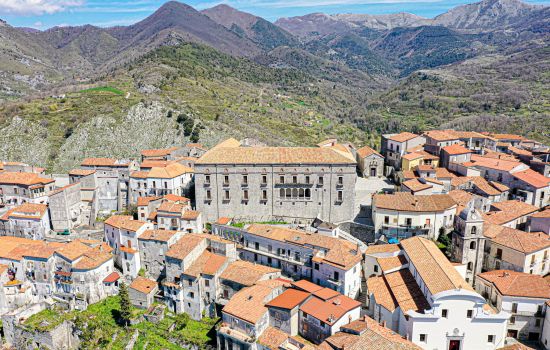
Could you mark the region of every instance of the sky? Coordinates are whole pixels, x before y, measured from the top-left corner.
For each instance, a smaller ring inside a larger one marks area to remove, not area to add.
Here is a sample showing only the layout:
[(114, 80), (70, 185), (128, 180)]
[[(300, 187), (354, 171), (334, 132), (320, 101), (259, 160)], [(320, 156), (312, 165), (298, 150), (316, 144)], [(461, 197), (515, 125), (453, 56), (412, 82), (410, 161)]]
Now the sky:
[[(30, 27), (42, 30), (56, 26), (61, 26), (91, 24), (104, 27), (133, 24), (143, 19), (151, 14), (168, 0), (13, 0), (0, 0), (0, 19), (7, 21), (11, 26)], [(458, 5), (476, 2), (471, 0), (187, 0), (186, 3), (200, 10), (224, 3), (236, 8), (262, 17), (273, 22), (278, 18), (297, 16), (315, 12), (332, 13), (356, 13), (383, 14), (401, 12), (407, 12), (426, 17), (432, 18)], [(550, 0), (525, 0), (529, 3), (550, 5)]]

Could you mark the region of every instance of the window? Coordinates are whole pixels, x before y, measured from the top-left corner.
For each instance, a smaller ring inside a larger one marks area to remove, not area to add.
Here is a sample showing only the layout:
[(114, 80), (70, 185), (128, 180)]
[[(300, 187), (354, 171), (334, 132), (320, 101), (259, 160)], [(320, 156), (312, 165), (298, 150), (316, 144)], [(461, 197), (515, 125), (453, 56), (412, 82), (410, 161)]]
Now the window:
[(281, 175), (279, 178), (279, 182), (280, 184), (284, 184), (285, 183), (285, 179), (284, 175)]
[(518, 304), (516, 303), (512, 303), (512, 313), (517, 313)]
[(308, 184), (310, 183), (310, 176), (305, 176), (305, 183)]
[(425, 342), (423, 343), (427, 342), (427, 334), (420, 334), (420, 342)]
[(468, 262), (467, 266), (467, 270), (470, 271), (474, 270), (473, 269), (473, 264), (472, 262)]
[(258, 250), (259, 250), (259, 243), (257, 242), (255, 242), (255, 249)]
[(336, 281), (340, 280), (339, 279), (339, 272), (335, 271), (334, 270), (333, 279)]
[(511, 325), (515, 324), (515, 316), (511, 316), (509, 320), (509, 324), (513, 324)]
[(209, 185), (210, 183), (210, 175), (206, 175), (205, 178), (205, 184)]
[(473, 316), (473, 310), (467, 310), (467, 318), (472, 318)]
[(311, 190), (309, 189), (305, 189), (305, 197), (306, 199), (310, 199), (311, 197)]
[(292, 178), (292, 180), (293, 184), (297, 184), (298, 182), (298, 178), (295, 174)]
[(268, 252), (271, 253), (272, 251), (272, 246), (270, 245), (268, 245)]
[(374, 265), (374, 272), (378, 272), (379, 268), (378, 270), (378, 265)]
[(194, 293), (192, 292), (189, 293), (190, 298), (194, 298)]
[(488, 335), (487, 342), (490, 343), (494, 343), (494, 340), (495, 336), (493, 335)]
[(243, 190), (243, 200), (247, 200), (249, 199), (249, 195), (248, 190)]
[(477, 242), (473, 241), (471, 242), (470, 243), (470, 249), (472, 250), (476, 249), (476, 243)]
[(229, 185), (229, 177), (228, 175), (224, 175), (224, 180), (223, 184), (225, 185)]
[(405, 221), (405, 225), (408, 227), (412, 226), (412, 218), (406, 218)]
[(477, 231), (477, 227), (475, 226), (474, 225), (471, 229), (471, 235), (476, 235)]
[(443, 309), (442, 312), (442, 317), (444, 318), (448, 318), (448, 311), (447, 309)]
[(243, 175), (243, 184), (246, 184), (244, 185), (248, 184), (248, 177), (247, 175)]
[(384, 218), (384, 222), (385, 224), (389, 224), (389, 216), (385, 216)]
[(343, 178), (344, 177), (340, 176), (338, 178), (338, 185), (343, 185)]
[(211, 200), (211, 190), (207, 190), (206, 193), (206, 198), (207, 200)]
[(267, 190), (262, 190), (262, 200), (267, 200)]
[(225, 190), (224, 193), (224, 199), (227, 201), (229, 201), (230, 197), (230, 193), (229, 190)]
[(262, 175), (262, 184), (267, 184), (267, 175)]
[(498, 248), (497, 249), (496, 254), (496, 258), (498, 259), (502, 259), (502, 249)]
[(192, 286), (192, 280), (188, 280), (188, 285), (191, 286)]
[(314, 269), (317, 270), (319, 270), (319, 264), (317, 263), (314, 264)]
[(337, 191), (337, 200), (338, 202), (342, 202), (343, 200), (343, 191)]
[(294, 255), (294, 260), (299, 261), (300, 261), (300, 253), (298, 252), (296, 252), (294, 253), (295, 257)]
[(284, 198), (285, 196), (285, 189), (281, 188), (279, 191), (280, 198)]
[(318, 181), (318, 183), (321, 187), (324, 183), (324, 179), (323, 176), (319, 176)]

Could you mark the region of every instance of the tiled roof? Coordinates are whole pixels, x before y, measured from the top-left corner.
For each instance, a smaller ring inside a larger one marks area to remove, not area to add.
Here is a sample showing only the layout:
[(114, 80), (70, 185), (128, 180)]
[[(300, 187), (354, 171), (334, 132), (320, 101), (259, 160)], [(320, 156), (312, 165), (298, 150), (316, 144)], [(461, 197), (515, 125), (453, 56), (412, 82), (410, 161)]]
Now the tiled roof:
[(265, 275), (280, 272), (280, 270), (275, 268), (270, 267), (256, 264), (250, 262), (238, 260), (228, 265), (219, 278), (234, 282), (246, 286), (250, 286), (254, 285), (257, 281), (261, 280)]
[(323, 287), (313, 283), (306, 280), (298, 280), (300, 281), (292, 282), (292, 286), (301, 290), (305, 291), (309, 293), (313, 293), (319, 290), (323, 289)]
[(377, 258), (377, 262), (383, 272), (386, 273), (389, 271), (400, 268), (409, 263), (404, 255), (396, 255), (398, 256), (388, 257), (383, 257)]
[(507, 186), (501, 183), (494, 181), (490, 181), (490, 183), (493, 187), (502, 192), (509, 191), (510, 188)]
[(174, 178), (188, 173), (192, 173), (195, 171), (191, 168), (186, 166), (179, 163), (173, 163), (163, 167), (153, 167), (148, 173), (147, 178), (162, 178), (169, 179)]
[(204, 154), (195, 164), (301, 164), (355, 164), (356, 162), (349, 157), (331, 148), (323, 147), (319, 148), (295, 147), (220, 147), (216, 146)]
[(418, 171), (425, 172), (431, 172), (435, 173), (435, 169), (432, 165), (422, 164), (417, 166), (416, 165), (415, 169), (418, 173)]
[(227, 304), (224, 307), (222, 311), (254, 325), (268, 310), (265, 306), (268, 297), (273, 291), (272, 287), (264, 285), (256, 285), (246, 288), (245, 288), (234, 294)]
[(103, 283), (112, 283), (120, 279), (120, 276), (118, 272), (114, 271), (106, 277), (103, 281)]
[(398, 304), (389, 288), (388, 284), (383, 276), (376, 277), (372, 277), (368, 278), (367, 283), (367, 288), (369, 292), (373, 294), (377, 304), (381, 305), (389, 311), (392, 312), (397, 308)]
[(43, 217), (47, 210), (47, 205), (43, 204), (25, 203), (21, 205), (10, 210), (9, 216), (10, 218), (31, 219), (39, 219)]
[(190, 276), (197, 277), (204, 274), (209, 275), (215, 275), (221, 268), (225, 264), (228, 259), (227, 257), (215, 254), (205, 250), (188, 268), (184, 270), (183, 274)]
[(96, 170), (82, 169), (73, 169), (68, 172), (69, 175), (78, 176), (88, 176), (93, 174), (97, 171)]
[(132, 282), (129, 287), (139, 292), (146, 294), (148, 294), (154, 291), (157, 286), (157, 282), (154, 281), (140, 276), (138, 276)]
[(550, 218), (550, 207), (547, 207), (546, 209), (536, 213), (531, 216), (534, 218)]
[(360, 302), (343, 295), (339, 295), (328, 300), (324, 300), (314, 297), (308, 300), (300, 306), (300, 310), (305, 313), (310, 317), (311, 316), (323, 322), (332, 326), (347, 313), (361, 306)]
[(465, 191), (461, 190), (453, 190), (448, 193), (448, 195), (452, 197), (455, 202), (460, 206), (465, 207), (472, 200), (473, 196), (473, 195)]
[(120, 167), (126, 167), (130, 164), (127, 162), (121, 162), (115, 159), (111, 158), (86, 158), (82, 161), (81, 165), (83, 166), (87, 166)]
[(374, 154), (375, 155), (382, 157), (382, 155), (372, 148), (368, 146), (365, 146), (357, 150), (357, 154), (362, 158), (364, 158), (366, 157)]
[(381, 244), (377, 245), (371, 245), (366, 248), (365, 253), (367, 255), (371, 254), (384, 253), (392, 253), (397, 252), (401, 249), (400, 248), (397, 244)]
[(454, 145), (447, 146), (442, 148), (443, 151), (450, 155), (457, 155), (471, 153), (473, 152), (459, 144), (452, 144)]
[(419, 159), (425, 157), (422, 154), (414, 152), (410, 153), (408, 153), (402, 156), (402, 159), (410, 160)]
[(498, 290), (500, 295), (550, 299), (550, 284), (542, 276), (507, 270), (494, 270), (478, 274), (478, 277), (482, 278), (487, 281), (492, 283)]
[(161, 204), (157, 210), (159, 212), (164, 212), (171, 213), (180, 214), (182, 213), (184, 209), (184, 205), (177, 203), (169, 201), (168, 201), (161, 203)]
[(516, 161), (507, 160), (490, 158), (482, 156), (476, 155), (475, 154), (471, 156), (471, 161), (474, 164), (472, 165), (486, 168), (503, 171), (510, 171), (514, 169), (523, 165), (523, 163)]
[(105, 263), (113, 258), (112, 254), (110, 252), (104, 251), (98, 248), (93, 248), (95, 249), (90, 249), (84, 254), (82, 258), (78, 260), (74, 266), (75, 269), (80, 270), (90, 270), (95, 269), (99, 267)]
[(435, 168), (435, 177), (438, 179), (453, 178), (457, 176), (455, 175), (450, 172), (445, 168), (437, 167), (439, 168)]
[(457, 205), (452, 198), (448, 194), (428, 195), (413, 195), (409, 193), (401, 192), (393, 194), (375, 194), (373, 201), (373, 207), (400, 211), (423, 212), (435, 212), (444, 211)]
[(454, 130), (430, 130), (432, 131), (427, 131), (423, 134), (437, 141), (446, 141), (459, 139), (458, 135), (455, 134)]
[(332, 289), (325, 287), (323, 288), (318, 290), (313, 293), (315, 296), (322, 300), (328, 300), (340, 295), (340, 293)]
[(289, 338), (289, 335), (275, 327), (269, 326), (263, 332), (258, 339), (258, 343), (267, 348), (271, 350), (278, 350), (283, 343)]
[(428, 289), (433, 295), (443, 291), (460, 288), (471, 290), (472, 289), (433, 242), (420, 237), (411, 237), (400, 242), (403, 249), (409, 258), (409, 262), (413, 264), (424, 282)]
[(515, 200), (507, 200), (509, 201), (498, 202), (492, 203), (491, 210), (488, 212), (482, 214), (485, 220), (491, 223), (499, 225), (505, 224), (521, 217), (537, 212), (539, 208), (524, 202)]
[(311, 294), (303, 291), (292, 288), (287, 290), (266, 304), (266, 306), (271, 307), (275, 307), (285, 309), (292, 309), (299, 305), (307, 299)]
[(504, 227), (492, 240), (492, 242), (515, 250), (527, 254), (535, 252), (546, 248), (550, 248), (550, 239), (547, 234), (539, 232), (525, 232), (510, 228)]
[(421, 191), (432, 188), (433, 186), (429, 184), (420, 182), (418, 179), (412, 179), (403, 182), (402, 185), (406, 187), (412, 191), (415, 192)]
[(476, 188), (480, 191), (490, 196), (501, 195), (502, 191), (498, 189), (503, 187), (502, 186), (494, 185), (493, 185), (483, 178), (484, 177), (474, 176), (476, 177), (472, 177), (472, 181)]
[(121, 215), (114, 215), (105, 220), (105, 224), (121, 229), (124, 229), (130, 231), (137, 231), (145, 225), (147, 224), (146, 222), (137, 220), (133, 220), (133, 216)]
[(177, 231), (171, 230), (146, 230), (137, 238), (140, 240), (148, 240), (164, 242), (168, 242), (173, 236), (177, 234)]
[(130, 175), (131, 178), (138, 179), (147, 179), (149, 172), (147, 171), (133, 171)]
[(164, 195), (163, 198), (169, 201), (174, 202), (185, 203), (189, 203), (190, 201), (190, 199), (182, 196), (180, 196), (173, 194), (166, 194), (168, 195)]
[(152, 157), (167, 156), (167, 155), (180, 148), (178, 147), (169, 147), (171, 148), (161, 149), (149, 149), (141, 151), (141, 155), (145, 157)]
[(404, 180), (405, 179), (413, 179), (418, 177), (413, 170), (403, 170), (402, 172)]
[(348, 270), (354, 267), (361, 261), (362, 255), (355, 244), (345, 240), (316, 234), (312, 234), (304, 231), (290, 229), (284, 227), (256, 224), (248, 226), (247, 231), (252, 234), (274, 240), (285, 242), (289, 242), (295, 245), (302, 245), (325, 248), (329, 251), (322, 257), (314, 257), (315, 261), (334, 265), (342, 269)]
[(542, 188), (550, 186), (550, 178), (546, 177), (543, 175), (531, 169), (527, 169), (527, 170), (516, 172), (512, 174), (513, 177), (526, 183), (536, 188)]
[(420, 136), (409, 132), (403, 132), (389, 137), (389, 141), (390, 140), (397, 142), (405, 142), (409, 140), (413, 139)]
[(403, 269), (398, 271), (383, 275), (383, 277), (394, 299), (401, 309), (403, 313), (405, 313), (410, 310), (421, 312), (431, 307), (420, 289), (414, 277), (408, 269)]
[(199, 235), (189, 234), (184, 236), (176, 243), (166, 252), (166, 256), (181, 260), (185, 259), (185, 257), (195, 249), (199, 244), (203, 242), (206, 238)]
[(230, 222), (231, 222), (232, 219), (228, 217), (220, 217), (216, 222), (216, 224), (225, 225), (226, 225)]
[(40, 175), (35, 173), (17, 172), (0, 172), (0, 184), (7, 184), (22, 185), (26, 186), (42, 184), (48, 184), (53, 182), (56, 180), (42, 177)]
[(24, 238), (9, 236), (0, 236), (0, 258), (3, 258), (13, 260), (20, 260), (23, 252), (15, 252), (14, 250), (19, 247), (23, 246), (32, 245), (43, 245), (43, 242)]
[(532, 152), (526, 150), (511, 146), (510, 147), (509, 145), (508, 150), (514, 154), (526, 156), (533, 156)]
[(71, 261), (73, 261), (81, 257), (91, 249), (91, 247), (77, 240), (68, 243), (57, 249), (56, 248), (56, 253), (62, 256)]
[(160, 199), (163, 197), (156, 197), (150, 196), (152, 197), (138, 197), (137, 200), (137, 206), (144, 206), (148, 205), (151, 201), (155, 201)]
[(201, 214), (199, 211), (189, 210), (187, 210), (182, 213), (181, 218), (185, 220), (197, 220), (198, 218)]
[(522, 136), (515, 134), (500, 134), (490, 133), (489, 136), (498, 140), (523, 140), (526, 139)]

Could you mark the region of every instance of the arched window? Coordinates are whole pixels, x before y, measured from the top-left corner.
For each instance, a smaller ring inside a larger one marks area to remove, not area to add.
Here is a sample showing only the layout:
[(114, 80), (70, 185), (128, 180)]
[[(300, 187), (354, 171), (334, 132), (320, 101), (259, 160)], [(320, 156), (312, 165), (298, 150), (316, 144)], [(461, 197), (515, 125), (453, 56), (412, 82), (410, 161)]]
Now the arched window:
[(280, 197), (283, 198), (285, 197), (285, 189), (281, 188), (280, 191)]
[(472, 271), (473, 269), (473, 263), (471, 262), (470, 261), (467, 265), (467, 269), (468, 271)]
[(471, 231), (471, 233), (472, 235), (476, 235), (477, 231), (477, 227), (476, 226), (472, 226)]
[(476, 243), (477, 242), (473, 241), (471, 242), (470, 243), (470, 249), (472, 250), (476, 249)]
[(296, 188), (292, 190), (292, 196), (293, 198), (297, 198), (298, 196), (298, 188), (297, 190)]
[(306, 198), (310, 198), (311, 196), (311, 190), (309, 189), (305, 189), (305, 196)]
[(300, 188), (302, 189), (299, 189), (299, 198), (304, 198), (304, 189)]
[(291, 198), (291, 189), (286, 189), (286, 198)]

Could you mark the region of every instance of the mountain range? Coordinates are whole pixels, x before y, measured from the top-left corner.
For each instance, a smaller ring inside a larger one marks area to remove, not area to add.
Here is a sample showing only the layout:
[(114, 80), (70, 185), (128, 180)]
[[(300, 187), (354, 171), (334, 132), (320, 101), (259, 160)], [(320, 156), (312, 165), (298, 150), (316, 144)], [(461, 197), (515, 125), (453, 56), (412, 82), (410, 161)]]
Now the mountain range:
[[(223, 4), (201, 11), (175, 1), (166, 3), (146, 19), (129, 26), (101, 28), (90, 25), (75, 27), (56, 27), (43, 31), (14, 27), (0, 21), (0, 127), (10, 127), (15, 117), (44, 125), (53, 135), (47, 162), (56, 164), (59, 151), (73, 132), (98, 115), (122, 115), (131, 109), (131, 104), (153, 100), (171, 108), (192, 110), (203, 128), (203, 142), (214, 142), (224, 130), (220, 123), (244, 135), (260, 130), (256, 136), (265, 142), (294, 144), (298, 141), (312, 143), (323, 137), (338, 134), (352, 141), (375, 143), (377, 133), (459, 122), (475, 129), (475, 120), (504, 115), (515, 120), (505, 125), (491, 124), (495, 128), (512, 128), (520, 117), (534, 138), (550, 138), (533, 122), (548, 114), (548, 75), (548, 45), (550, 37), (550, 7), (526, 4), (518, 0), (484, 0), (477, 3), (457, 7), (432, 19), (405, 13), (384, 15), (316, 13), (298, 17), (282, 18), (273, 23)], [(51, 95), (65, 95), (99, 86), (111, 86), (130, 95), (124, 100), (98, 99), (94, 108), (81, 111), (89, 94), (69, 95), (71, 107), (61, 108)], [(304, 140), (295, 137), (313, 124), (315, 131)], [(237, 97), (225, 87), (234, 85), (243, 89)], [(267, 132), (279, 133), (283, 124), (287, 134), (272, 136)], [(299, 103), (281, 103), (282, 98)], [(185, 84), (196, 86), (195, 92)]]

